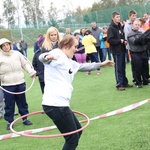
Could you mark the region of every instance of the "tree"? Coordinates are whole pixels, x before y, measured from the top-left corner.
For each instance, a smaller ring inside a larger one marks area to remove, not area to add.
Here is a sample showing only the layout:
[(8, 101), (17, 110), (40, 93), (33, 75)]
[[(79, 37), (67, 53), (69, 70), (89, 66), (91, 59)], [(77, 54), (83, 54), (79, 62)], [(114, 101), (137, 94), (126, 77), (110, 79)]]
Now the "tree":
[(3, 15), (5, 18), (4, 22), (5, 21), (6, 21), (8, 25), (8, 28), (12, 27), (11, 26), (15, 24), (15, 20), (14, 15), (15, 17), (14, 13), (15, 15), (16, 8), (12, 1), (10, 0), (6, 0), (3, 2), (3, 6), (4, 10)]
[(0, 29), (3, 29), (2, 22), (3, 22), (2, 18), (0, 18)]
[(100, 10), (102, 9), (101, 4), (103, 2), (99, 1), (101, 2), (94, 2), (92, 6), (91, 11), (95, 11)]
[(52, 19), (57, 19), (58, 17), (58, 11), (56, 7), (55, 9), (53, 2), (51, 2), (50, 5), (48, 12), (48, 16), (50, 19), (54, 18)]
[(90, 23), (90, 21), (91, 23), (90, 18), (88, 14), (85, 14), (83, 18), (83, 19), (86, 23)]
[(55, 9), (53, 2), (52, 3), (51, 1), (50, 6), (48, 10), (48, 24), (49, 26), (53, 26), (57, 28), (59, 27), (58, 24), (57, 20), (58, 18), (58, 11), (56, 7)]
[(52, 18), (49, 22), (48, 21), (49, 26), (53, 26), (54, 27), (59, 28), (58, 22)]
[(98, 2), (94, 2), (92, 6), (91, 11), (103, 10), (106, 9), (115, 7), (116, 4), (114, 0), (99, 0)]
[(22, 0), (23, 4), (23, 7), (22, 7), (25, 20), (25, 23), (27, 27), (34, 26), (35, 28), (39, 28), (39, 22), (38, 24), (39, 20), (40, 20), (44, 18), (43, 16), (44, 14), (42, 10), (39, 5), (39, 0)]
[(87, 12), (86, 11), (85, 9), (82, 10), (80, 6), (79, 7), (78, 6), (76, 10), (73, 14), (73, 17), (74, 19), (78, 24), (83, 22), (83, 14)]

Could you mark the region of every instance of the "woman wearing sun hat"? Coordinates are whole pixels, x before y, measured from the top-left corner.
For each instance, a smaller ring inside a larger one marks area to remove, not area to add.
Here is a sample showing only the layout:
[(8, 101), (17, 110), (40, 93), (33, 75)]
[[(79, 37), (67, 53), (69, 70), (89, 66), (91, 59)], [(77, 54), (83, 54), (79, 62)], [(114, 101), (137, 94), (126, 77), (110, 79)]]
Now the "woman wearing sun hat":
[[(29, 63), (20, 52), (12, 50), (12, 42), (9, 40), (5, 38), (1, 38), (3, 39), (0, 39), (0, 50), (1, 48), (0, 55), (0, 78), (1, 86), (6, 90), (12, 92), (21, 92), (25, 91), (26, 84), (25, 83), (25, 76), (23, 70), (25, 70), (31, 77), (35, 77), (36, 71), (31, 67)], [(8, 122), (7, 127), (6, 129), (9, 130), (10, 128), (10, 123), (14, 121), (14, 117), (15, 103), (17, 104), (18, 110), (21, 116), (28, 114), (28, 105), (26, 101), (26, 98), (25, 93), (21, 94), (11, 94), (7, 92), (4, 91), (5, 105), (5, 110), (4, 119)], [(23, 124), (26, 125), (31, 125), (32, 123), (26, 118), (23, 119)]]

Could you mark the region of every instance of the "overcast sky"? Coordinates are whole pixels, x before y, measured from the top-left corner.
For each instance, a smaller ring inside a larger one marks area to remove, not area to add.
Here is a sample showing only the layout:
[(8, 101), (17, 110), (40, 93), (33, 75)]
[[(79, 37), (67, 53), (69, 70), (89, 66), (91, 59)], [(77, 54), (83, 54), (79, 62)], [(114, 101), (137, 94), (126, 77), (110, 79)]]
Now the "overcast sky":
[[(65, 6), (66, 11), (69, 10), (76, 10), (76, 8), (80, 6), (81, 8), (82, 9), (92, 7), (92, 4), (97, 0), (85, 0), (87, 1), (83, 0), (41, 0), (42, 4), (45, 8), (46, 11), (49, 7), (51, 2), (53, 2), (55, 8), (56, 6), (57, 10), (62, 10), (64, 7)], [(63, 17), (62, 18), (62, 13), (60, 13), (58, 17), (60, 18), (58, 19), (62, 19)]]
[[(79, 5), (82, 9), (86, 8), (91, 7), (94, 2), (98, 0), (41, 0), (41, 2), (47, 10), (48, 6), (50, 6), (50, 3), (53, 2), (55, 7), (58, 9), (62, 9), (64, 5), (66, 8), (68, 7), (72, 9), (76, 9)], [(2, 11), (2, 4), (4, 0), (0, 0), (0, 16), (2, 12), (1, 9)], [(16, 2), (16, 0), (14, 0), (12, 1)], [(17, 0), (18, 1), (20, 0)]]
[(93, 6), (91, 5), (97, 0), (40, 0), (42, 1), (47, 5), (45, 6), (49, 6), (45, 3), (49, 3), (49, 5), (52, 1), (56, 7), (60, 9), (64, 6), (63, 5), (67, 6), (65, 7), (69, 6), (74, 8), (75, 10), (79, 5), (82, 9), (85, 8)]
[[(56, 6), (57, 10), (63, 10), (61, 9), (65, 8), (67, 13), (68, 10), (76, 10), (76, 8), (80, 6), (81, 8), (82, 9), (92, 7), (92, 4), (98, 0), (39, 0), (41, 1), (41, 5), (44, 6), (45, 10), (44, 8), (45, 12), (44, 10), (45, 14), (49, 8), (51, 2), (53, 2), (55, 8)], [(0, 0), (0, 18), (2, 15), (3, 9), (2, 4), (4, 0)], [(58, 19), (63, 19), (62, 13), (59, 13), (58, 15)], [(22, 9), (20, 9), (20, 16), (22, 16), (23, 16), (22, 11)], [(13, 1), (16, 5), (16, 2), (19, 2), (19, 0), (13, 0)], [(22, 17), (20, 17), (21, 20)]]

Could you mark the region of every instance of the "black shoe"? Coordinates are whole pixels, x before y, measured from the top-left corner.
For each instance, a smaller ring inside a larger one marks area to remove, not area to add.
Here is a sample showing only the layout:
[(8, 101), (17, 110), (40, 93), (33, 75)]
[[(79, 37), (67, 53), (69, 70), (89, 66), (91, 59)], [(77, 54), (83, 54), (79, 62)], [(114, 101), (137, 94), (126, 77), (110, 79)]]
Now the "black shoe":
[(10, 130), (10, 124), (7, 124), (6, 129), (6, 130)]
[(150, 81), (146, 82), (143, 82), (143, 85), (150, 85)]
[[(6, 130), (10, 130), (10, 127), (11, 123), (8, 123), (6, 127)], [(12, 127), (13, 127), (13, 126), (12, 125)]]
[(143, 83), (143, 85), (150, 85), (150, 83)]
[(33, 125), (31, 124), (33, 123), (28, 120), (24, 120), (23, 123), (25, 125)]

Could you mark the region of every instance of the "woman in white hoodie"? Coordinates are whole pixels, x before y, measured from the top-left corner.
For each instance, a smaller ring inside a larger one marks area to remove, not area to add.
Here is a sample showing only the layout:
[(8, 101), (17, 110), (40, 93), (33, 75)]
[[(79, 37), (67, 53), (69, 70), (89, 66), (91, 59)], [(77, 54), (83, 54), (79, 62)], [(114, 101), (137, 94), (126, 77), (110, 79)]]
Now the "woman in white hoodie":
[[(5, 38), (1, 38), (3, 39), (0, 39), (0, 50), (1, 48), (0, 55), (0, 78), (1, 86), (6, 90), (12, 92), (21, 92), (25, 91), (26, 84), (25, 83), (25, 76), (23, 70), (25, 70), (31, 77), (35, 77), (36, 71), (31, 67), (29, 63), (20, 52), (12, 50), (12, 42), (9, 40)], [(26, 101), (25, 93), (21, 94), (11, 94), (5, 91), (4, 90), (5, 106), (5, 111), (4, 118), (8, 123), (6, 129), (9, 130), (10, 130), (10, 124), (14, 121), (14, 117), (15, 103), (17, 104), (18, 110), (21, 116), (28, 114), (28, 105)], [(29, 125), (33, 124), (26, 118), (23, 118), (23, 124), (25, 125)]]
[[(75, 61), (71, 60), (74, 54), (77, 50), (78, 45), (78, 41), (74, 36), (70, 35), (66, 35), (59, 44), (59, 48), (53, 50), (47, 53), (44, 53), (39, 56), (40, 62), (41, 60), (44, 64), (45, 68), (44, 72), (45, 82), (45, 86), (42, 104), (44, 110), (50, 119), (51, 118), (61, 133), (65, 133), (73, 131), (81, 128), (81, 126), (75, 115), (73, 113), (70, 108), (70, 101), (73, 89), (72, 83), (74, 76), (77, 72), (78, 71), (86, 71), (100, 69), (100, 67), (105, 66), (113, 66), (114, 64), (113, 62), (108, 60), (101, 63), (84, 63), (80, 64)], [(64, 136), (65, 139), (65, 143), (63, 147), (63, 150), (75, 150), (78, 145), (78, 142), (82, 132), (77, 132), (79, 133), (71, 134), (73, 135)]]

